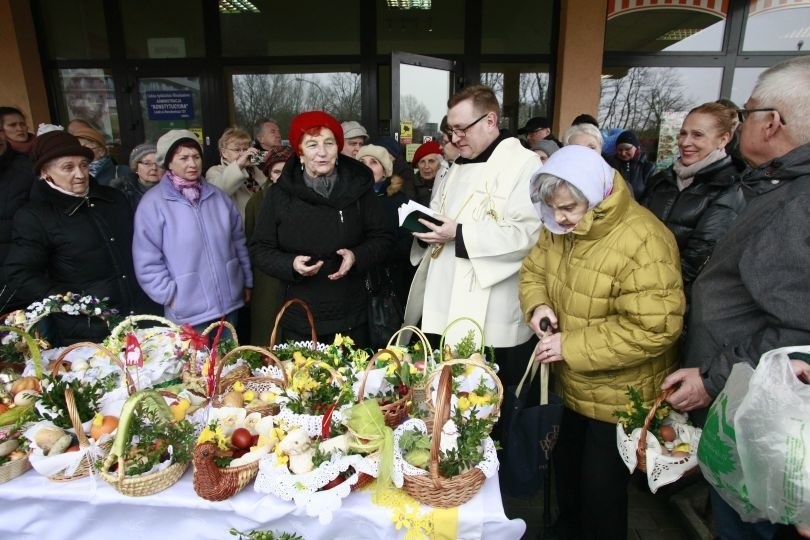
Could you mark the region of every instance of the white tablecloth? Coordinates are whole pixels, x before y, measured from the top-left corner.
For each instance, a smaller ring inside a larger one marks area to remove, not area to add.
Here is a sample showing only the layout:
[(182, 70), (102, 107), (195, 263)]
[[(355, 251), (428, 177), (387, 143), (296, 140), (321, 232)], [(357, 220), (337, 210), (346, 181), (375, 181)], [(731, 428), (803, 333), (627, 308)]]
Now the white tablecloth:
[[(73, 540), (106, 538), (115, 540), (158, 539), (224, 540), (232, 537), (227, 533), (231, 526), (243, 531), (255, 528), (299, 533), (307, 540), (326, 539), (349, 539), (354, 540), (403, 538), (405, 529), (397, 530), (391, 520), (391, 510), (372, 504), (369, 491), (354, 492), (348, 496), (330, 524), (324, 526), (291, 503), (257, 493), (250, 486), (229, 500), (215, 503), (199, 498), (193, 491), (190, 467), (181, 480), (170, 488), (153, 496), (133, 498), (121, 495), (102, 480), (88, 478), (65, 483), (53, 483), (32, 470), (0, 487), (0, 539)], [(497, 476), (486, 481), (482, 489), (474, 498), (459, 509), (458, 538), (519, 539), (525, 531), (525, 523), (520, 519), (508, 520), (505, 516), (501, 500)]]

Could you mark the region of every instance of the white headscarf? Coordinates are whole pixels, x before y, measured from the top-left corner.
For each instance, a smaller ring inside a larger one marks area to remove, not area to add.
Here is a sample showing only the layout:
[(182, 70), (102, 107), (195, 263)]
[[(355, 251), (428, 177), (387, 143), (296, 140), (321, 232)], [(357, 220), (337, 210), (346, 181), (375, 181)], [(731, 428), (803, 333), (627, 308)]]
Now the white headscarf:
[(555, 221), (553, 211), (544, 201), (538, 200), (538, 192), (540, 185), (540, 175), (549, 174), (565, 180), (579, 189), (585, 196), (588, 201), (588, 209), (592, 208), (600, 203), (612, 192), (614, 171), (596, 151), (584, 146), (570, 145), (555, 152), (535, 174), (530, 183), (530, 193), (536, 210), (545, 227), (555, 234), (564, 234), (568, 231), (559, 226)]

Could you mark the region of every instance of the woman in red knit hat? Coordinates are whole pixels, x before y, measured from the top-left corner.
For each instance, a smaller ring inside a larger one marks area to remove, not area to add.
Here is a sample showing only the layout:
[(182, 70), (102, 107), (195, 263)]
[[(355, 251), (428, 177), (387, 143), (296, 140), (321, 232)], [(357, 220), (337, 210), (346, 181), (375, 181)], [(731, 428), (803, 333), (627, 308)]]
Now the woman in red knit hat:
[(418, 168), (418, 176), (414, 179), (415, 200), (425, 206), (429, 206), (435, 180), (441, 176), (440, 172), (444, 165), (441, 145), (435, 141), (431, 141), (423, 144), (417, 148), (412, 161), (414, 168)]
[[(283, 281), (284, 299), (297, 298), (307, 303), (313, 312), (317, 334), (322, 342), (330, 342), (336, 333), (351, 336), (360, 347), (368, 343), (367, 298), (364, 280), (366, 271), (384, 261), (393, 239), (384, 210), (374, 193), (372, 173), (363, 163), (340, 154), (343, 143), (343, 131), (336, 119), (321, 111), (310, 111), (295, 116), (290, 127), (290, 141), (295, 153), (287, 162), (276, 185), (267, 192), (250, 246), (251, 255), (258, 269)], [(310, 340), (309, 324), (302, 310), (289, 311), (281, 323), (284, 340)]]

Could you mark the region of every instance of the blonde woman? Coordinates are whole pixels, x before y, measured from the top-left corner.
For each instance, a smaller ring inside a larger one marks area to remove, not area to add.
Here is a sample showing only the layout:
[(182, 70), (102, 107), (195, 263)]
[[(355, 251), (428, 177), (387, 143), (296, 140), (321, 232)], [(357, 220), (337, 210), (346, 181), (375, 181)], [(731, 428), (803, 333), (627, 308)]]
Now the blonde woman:
[(238, 128), (232, 127), (225, 130), (218, 143), (222, 163), (209, 168), (205, 176), (209, 183), (223, 190), (234, 202), (244, 223), (245, 209), (252, 195), (258, 191), (266, 182), (267, 178), (258, 165), (259, 150), (251, 146), (251, 137), (247, 132)]

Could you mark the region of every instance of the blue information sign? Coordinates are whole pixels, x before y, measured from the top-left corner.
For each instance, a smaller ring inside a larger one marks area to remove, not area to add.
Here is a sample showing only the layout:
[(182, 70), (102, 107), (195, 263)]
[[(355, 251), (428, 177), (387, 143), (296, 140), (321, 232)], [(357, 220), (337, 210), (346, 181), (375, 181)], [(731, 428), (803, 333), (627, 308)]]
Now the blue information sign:
[(194, 118), (192, 91), (169, 91), (146, 91), (146, 98), (148, 113), (149, 120), (173, 120), (190, 119)]

